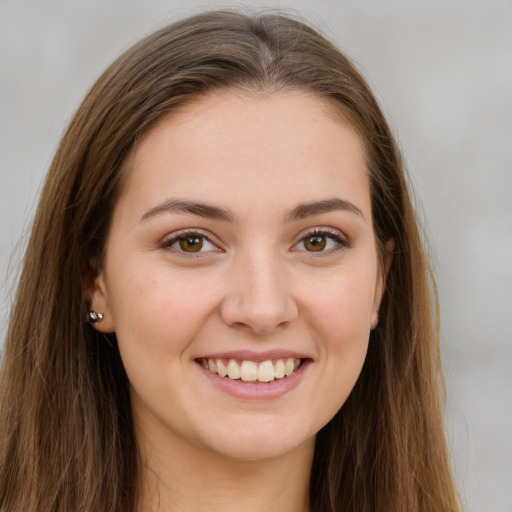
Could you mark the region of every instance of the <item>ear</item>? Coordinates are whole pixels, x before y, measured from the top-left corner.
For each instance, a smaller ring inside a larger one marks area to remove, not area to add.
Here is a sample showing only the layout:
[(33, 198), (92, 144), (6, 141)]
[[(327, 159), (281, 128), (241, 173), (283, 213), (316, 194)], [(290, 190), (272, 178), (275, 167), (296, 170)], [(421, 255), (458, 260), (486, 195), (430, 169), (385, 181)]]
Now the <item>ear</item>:
[(103, 314), (101, 321), (91, 324), (97, 331), (104, 333), (111, 333), (115, 331), (113, 319), (109, 303), (108, 290), (103, 271), (99, 270), (95, 262), (91, 261), (85, 265), (84, 274), (84, 280), (86, 284), (90, 307), (88, 310)]
[(386, 285), (387, 276), (391, 267), (395, 243), (394, 239), (389, 239), (385, 244), (382, 264), (380, 267), (377, 285), (376, 287), (373, 306), (370, 326), (372, 330), (377, 327), (379, 319), (379, 309)]

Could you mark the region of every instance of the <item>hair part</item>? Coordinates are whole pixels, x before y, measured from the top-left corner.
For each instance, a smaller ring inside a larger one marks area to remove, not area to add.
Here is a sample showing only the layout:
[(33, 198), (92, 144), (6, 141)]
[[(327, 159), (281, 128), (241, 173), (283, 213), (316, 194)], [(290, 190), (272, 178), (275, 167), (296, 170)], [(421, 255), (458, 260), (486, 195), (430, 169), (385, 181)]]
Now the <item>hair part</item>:
[(134, 145), (158, 120), (203, 94), (228, 89), (266, 93), (290, 90), (308, 91), (325, 99), (359, 133), (367, 158), (374, 228), (381, 255), (387, 240), (394, 239), (394, 254), (380, 311), (380, 325), (371, 335), (367, 358), (354, 390), (336, 416), (318, 434), (311, 480), (311, 506), (315, 512), (353, 511), (362, 512), (452, 512), (459, 511), (443, 431), (439, 392), (442, 386), (435, 290), (400, 156), (389, 127), (366, 82), (347, 58), (320, 34), (299, 21), (279, 15), (247, 15), (229, 11), (214, 11), (193, 16), (156, 32), (130, 48), (107, 69), (87, 95), (69, 125), (47, 175), (36, 215), (10, 320), (0, 378), (0, 509), (8, 512), (47, 511), (134, 512), (140, 476), (140, 462), (132, 423), (127, 379), (114, 335), (101, 335), (87, 324), (88, 294), (83, 268), (101, 260), (113, 210), (128, 172), (127, 157)]

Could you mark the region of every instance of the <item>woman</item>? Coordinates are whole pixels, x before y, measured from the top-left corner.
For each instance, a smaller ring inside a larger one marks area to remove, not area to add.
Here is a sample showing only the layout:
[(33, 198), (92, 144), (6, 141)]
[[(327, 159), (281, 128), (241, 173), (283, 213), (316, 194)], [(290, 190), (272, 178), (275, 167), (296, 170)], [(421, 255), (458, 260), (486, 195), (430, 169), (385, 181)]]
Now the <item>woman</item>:
[(72, 120), (51, 166), (37, 211), (8, 331), (1, 381), (1, 433), (0, 506), (3, 511), (179, 511), (186, 510), (373, 511), (458, 511), (444, 438), (438, 391), (442, 382), (432, 281), (396, 145), (376, 102), (361, 76), (341, 53), (316, 32), (300, 22), (278, 15), (249, 16), (225, 11), (194, 16), (155, 33), (128, 50), (98, 80)]

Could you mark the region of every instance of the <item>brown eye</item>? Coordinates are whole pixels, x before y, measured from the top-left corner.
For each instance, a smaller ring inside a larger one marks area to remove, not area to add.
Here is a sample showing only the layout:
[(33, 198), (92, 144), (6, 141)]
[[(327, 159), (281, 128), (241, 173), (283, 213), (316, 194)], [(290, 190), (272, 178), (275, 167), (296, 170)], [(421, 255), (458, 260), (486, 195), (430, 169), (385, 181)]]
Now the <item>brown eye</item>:
[(195, 231), (183, 231), (172, 238), (167, 240), (163, 240), (161, 247), (167, 251), (177, 256), (187, 257), (205, 256), (205, 253), (220, 252), (224, 252), (219, 247), (212, 242), (207, 236)]
[(204, 254), (202, 253), (222, 252), (208, 237), (199, 232), (191, 231), (187, 231), (178, 233), (172, 239), (162, 241), (162, 248), (176, 255), (189, 256), (199, 256)]
[(324, 235), (313, 235), (305, 238), (303, 242), (306, 250), (316, 252), (324, 250), (327, 244), (327, 237)]
[(203, 247), (203, 242), (204, 238), (202, 236), (194, 235), (188, 235), (179, 238), (178, 243), (179, 241), (179, 247), (185, 252), (199, 252)]
[(337, 250), (350, 247), (350, 243), (336, 233), (326, 229), (327, 230), (314, 230), (303, 236), (297, 244), (292, 247), (292, 251), (302, 251), (312, 253), (327, 254), (331, 254), (337, 251)]

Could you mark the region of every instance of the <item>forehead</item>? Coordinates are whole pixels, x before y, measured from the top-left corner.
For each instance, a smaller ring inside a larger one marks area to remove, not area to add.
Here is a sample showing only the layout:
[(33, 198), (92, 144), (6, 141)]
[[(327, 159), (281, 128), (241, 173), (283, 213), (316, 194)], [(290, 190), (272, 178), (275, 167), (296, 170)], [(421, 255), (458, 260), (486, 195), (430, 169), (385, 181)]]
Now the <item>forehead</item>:
[(359, 200), (369, 204), (369, 188), (363, 148), (358, 134), (327, 100), (308, 92), (288, 91), (269, 93), (225, 91), (198, 97), (160, 120), (136, 145), (130, 159), (128, 179), (121, 198), (128, 194), (149, 205), (163, 199), (166, 194), (190, 197), (211, 201), (212, 193), (221, 201), (234, 201), (233, 190), (241, 197), (245, 194), (256, 207), (256, 199), (279, 200), (283, 203), (305, 201), (316, 195), (324, 197), (334, 193), (360, 195)]

